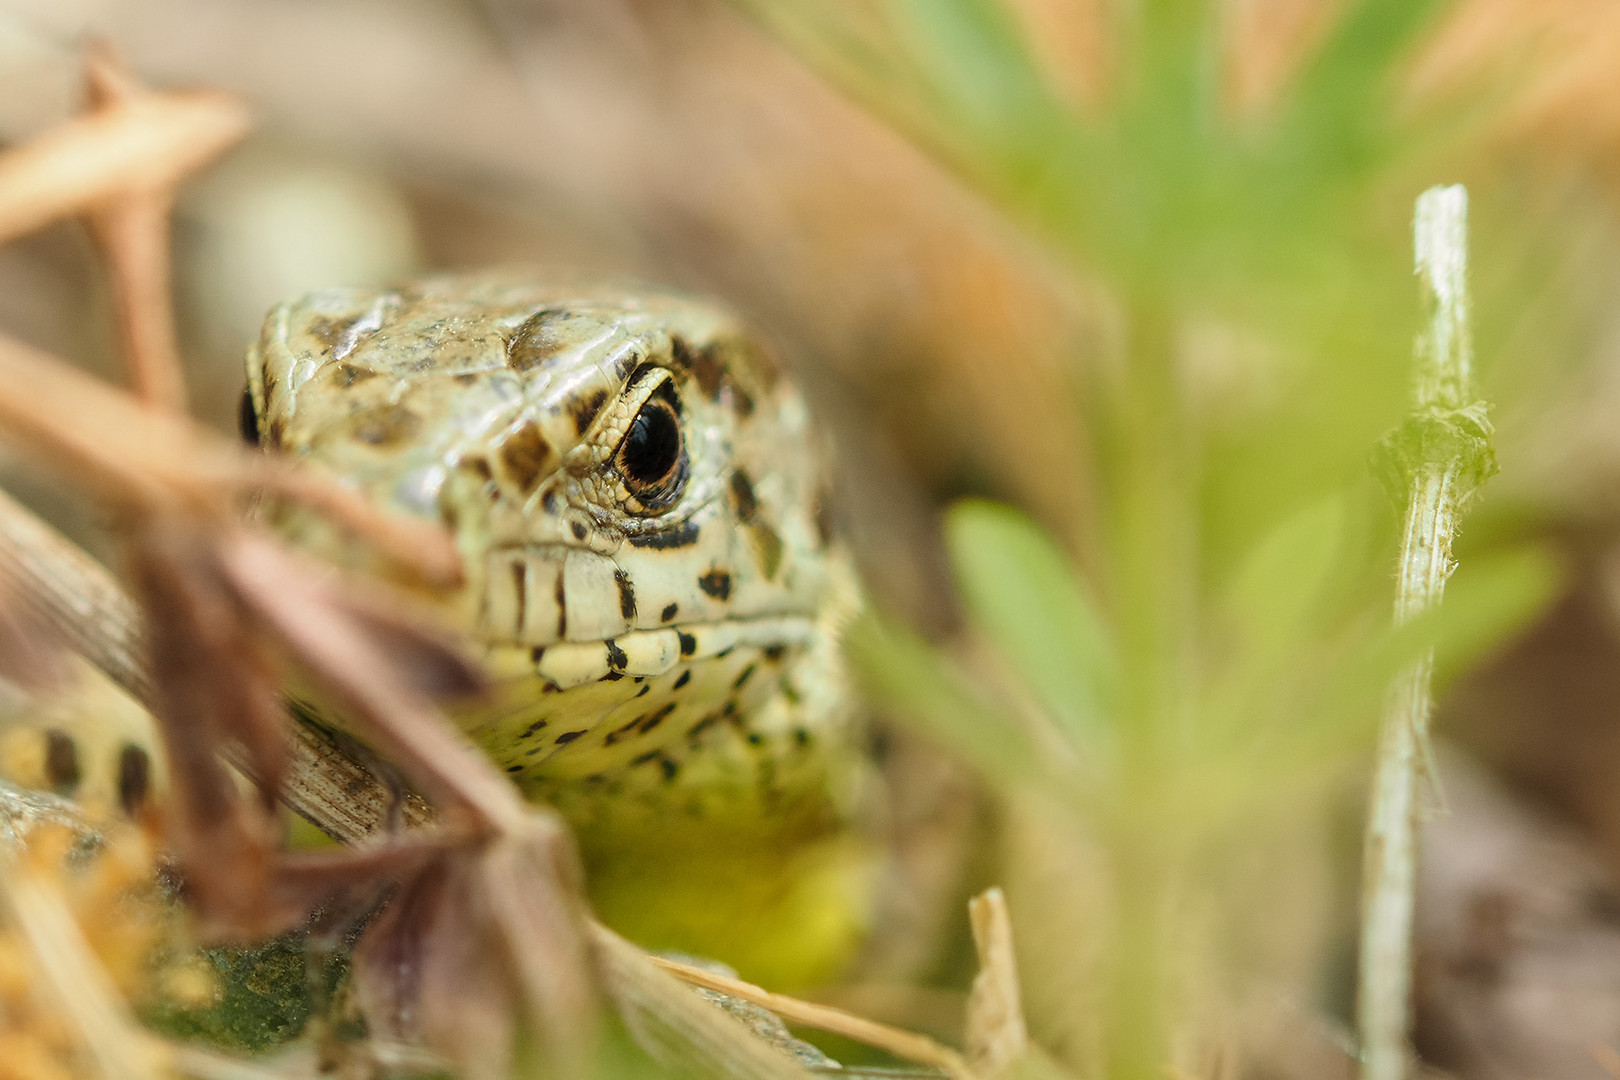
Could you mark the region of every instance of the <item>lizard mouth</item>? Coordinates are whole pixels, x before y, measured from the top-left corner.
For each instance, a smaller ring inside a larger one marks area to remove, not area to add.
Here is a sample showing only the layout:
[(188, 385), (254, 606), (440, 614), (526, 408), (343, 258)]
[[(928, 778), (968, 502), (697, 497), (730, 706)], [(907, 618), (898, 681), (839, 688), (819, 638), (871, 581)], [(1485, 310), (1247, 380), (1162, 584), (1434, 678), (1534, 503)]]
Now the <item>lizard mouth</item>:
[(560, 642), (532, 648), (534, 671), (559, 689), (628, 677), (656, 677), (691, 661), (725, 656), (738, 647), (756, 648), (769, 653), (808, 647), (818, 634), (815, 621), (805, 616), (781, 615), (687, 624), (629, 632), (600, 641)]

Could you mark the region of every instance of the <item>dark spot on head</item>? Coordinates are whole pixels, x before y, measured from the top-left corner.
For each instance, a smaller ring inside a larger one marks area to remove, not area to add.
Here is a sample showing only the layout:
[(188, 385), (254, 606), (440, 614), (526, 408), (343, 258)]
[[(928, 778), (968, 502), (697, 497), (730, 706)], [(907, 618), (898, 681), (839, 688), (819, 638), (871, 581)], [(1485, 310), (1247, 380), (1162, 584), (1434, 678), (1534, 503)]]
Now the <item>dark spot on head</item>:
[(802, 700), (802, 696), (796, 687), (789, 680), (784, 679), (781, 684), (781, 690), (784, 700), (793, 705), (799, 704)]
[(515, 370), (526, 371), (538, 366), (553, 358), (570, 341), (569, 313), (550, 309), (544, 309), (531, 316), (515, 330), (507, 345), (507, 364)]
[(735, 651), (736, 645), (732, 644), (721, 650), (715, 654), (715, 659), (724, 659), (730, 656)]
[(688, 520), (670, 528), (652, 532), (631, 534), (627, 539), (633, 547), (661, 550), (687, 546), (697, 541), (701, 528), (694, 522)]
[(605, 642), (608, 663), (611, 669), (622, 673), (628, 663), (628, 657), (615, 641), (610, 639)]
[(453, 376), (454, 381), (460, 385), (470, 385), (474, 383), (478, 377), (476, 373), (460, 373)]
[(623, 570), (615, 569), (614, 577), (619, 596), (619, 605), (622, 617), (627, 620), (633, 620), (637, 612), (637, 607), (634, 589), (629, 577)]
[(678, 631), (678, 638), (680, 653), (683, 657), (689, 657), (695, 654), (697, 646), (696, 638), (692, 635)]
[(686, 686), (691, 681), (692, 673), (690, 669), (684, 669), (673, 685), (673, 689), (678, 690)]
[(44, 767), (46, 780), (50, 788), (58, 794), (69, 795), (76, 789), (81, 779), (81, 772), (76, 741), (69, 734), (53, 728), (45, 732), (46, 747)]
[(774, 663), (780, 662), (786, 653), (786, 645), (781, 643), (777, 643), (763, 647), (762, 656), (767, 662)]
[(707, 347), (694, 354), (693, 373), (703, 392), (712, 400), (718, 401), (724, 382), (724, 365), (715, 354), (713, 347)]
[(639, 697), (644, 696), (651, 691), (651, 684), (646, 684), (641, 687), (636, 696)]
[(639, 766), (650, 762), (661, 756), (661, 750), (654, 750), (642, 754), (632, 759), (629, 763), (633, 766)]
[(745, 419), (750, 416), (754, 410), (754, 402), (752, 396), (734, 381), (731, 381), (729, 387), (731, 398), (732, 407), (739, 417)]
[(721, 601), (729, 600), (732, 582), (730, 573), (724, 570), (713, 569), (698, 578), (697, 583), (700, 589), (709, 596)]
[(577, 434), (583, 435), (591, 426), (606, 400), (606, 391), (599, 389), (572, 403), (569, 410), (573, 418)]
[(150, 789), (150, 757), (144, 749), (132, 743), (125, 743), (120, 750), (117, 782), (119, 803), (127, 815), (133, 816), (145, 805)]
[(244, 441), (251, 445), (259, 446), (261, 435), (259, 428), (258, 418), (250, 388), (244, 388), (239, 405), (239, 431)]
[(336, 377), (341, 387), (350, 387), (356, 383), (365, 381), (376, 376), (377, 372), (371, 369), (345, 363), (339, 363), (336, 368)]
[(735, 681), (733, 685), (733, 689), (741, 689), (755, 673), (758, 665), (750, 664), (744, 668)]
[(578, 521), (570, 522), (571, 532), (576, 540), (584, 540), (587, 534), (587, 530), (584, 524)]
[(812, 742), (812, 736), (809, 730), (803, 727), (797, 727), (793, 733), (796, 744), (801, 747), (806, 747)]
[(676, 778), (679, 772), (679, 767), (678, 763), (668, 757), (660, 758), (660, 767), (663, 773), (664, 780), (667, 782), (672, 781)]
[(611, 670), (598, 681), (618, 681), (624, 678), (623, 671)]
[(525, 496), (537, 489), (553, 460), (555, 454), (537, 424), (531, 421), (526, 423), (504, 441), (500, 449), (501, 460), (507, 474), (514, 481)]
[(523, 732), (521, 738), (529, 738), (547, 726), (548, 721), (544, 719), (539, 719), (528, 726)]
[(766, 580), (773, 580), (780, 568), (783, 554), (783, 544), (778, 534), (768, 526), (759, 521), (746, 527), (754, 548), (762, 574)]
[(559, 734), (556, 738), (557, 745), (566, 745), (588, 733), (586, 730), (577, 730)]
[(757, 509), (757, 501), (751, 480), (742, 468), (738, 467), (732, 472), (730, 486), (737, 517), (740, 522), (747, 522), (752, 520)]
[(536, 665), (541, 662), (545, 653), (545, 646), (534, 646), (531, 650), (531, 662)]
[(678, 613), (678, 604), (672, 601), (663, 608), (660, 618), (661, 622), (667, 623), (675, 618)]
[(388, 404), (360, 411), (350, 419), (350, 433), (355, 440), (377, 447), (392, 446), (409, 438), (420, 428), (420, 419), (417, 414), (402, 405)]
[(759, 732), (749, 732), (746, 737), (748, 743), (752, 746), (759, 746), (763, 744), (764, 738)]
[(513, 774), (522, 772), (525, 768), (525, 766), (521, 764), (508, 766), (506, 770), (509, 773)]
[(524, 756), (527, 757), (535, 757), (545, 749), (543, 745), (536, 745), (525, 751)]
[(710, 727), (720, 722), (722, 718), (719, 713), (711, 713), (692, 725), (688, 730), (687, 734), (689, 738), (697, 737)]
[(490, 465), (484, 457), (477, 455), (461, 458), (459, 462), (460, 467), (467, 469), (486, 483), (494, 478)]
[(310, 319), (305, 328), (306, 332), (322, 344), (326, 350), (330, 350), (340, 338), (343, 331), (349, 324), (345, 321), (328, 317), (318, 317)]
[(724, 381), (725, 369), (712, 345), (695, 349), (684, 339), (678, 336), (671, 339), (672, 358), (676, 366), (683, 368), (693, 376), (704, 394), (712, 400), (716, 398)]

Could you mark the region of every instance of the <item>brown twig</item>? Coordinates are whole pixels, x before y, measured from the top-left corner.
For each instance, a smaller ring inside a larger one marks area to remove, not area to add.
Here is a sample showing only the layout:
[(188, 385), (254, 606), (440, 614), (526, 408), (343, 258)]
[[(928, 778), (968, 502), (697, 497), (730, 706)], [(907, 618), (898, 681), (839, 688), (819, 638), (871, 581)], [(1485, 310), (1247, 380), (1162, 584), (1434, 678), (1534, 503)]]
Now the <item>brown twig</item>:
[[(136, 396), (147, 404), (182, 414), (186, 408), (186, 387), (176, 339), (171, 296), (170, 220), (176, 187), (187, 175), (180, 172), (160, 183), (131, 187), (95, 206), (86, 217), (108, 266), (127, 367)], [(110, 48), (103, 46), (89, 49), (86, 58), (87, 97), (91, 114), (133, 104), (150, 95), (123, 66)]]
[(150, 92), (67, 122), (0, 155), (0, 243), (58, 221), (88, 213), (106, 201), (132, 189), (156, 189), (174, 185), (240, 139), (249, 127), (248, 114), (240, 99), (218, 92)]
[(140, 408), (118, 390), (48, 354), (0, 334), (0, 427), (16, 442), (26, 444), (37, 461), (126, 514), (166, 505), (226, 520), (233, 500), (253, 490), (268, 490), (307, 503), (371, 545), (408, 574), (430, 585), (452, 585), (461, 579), (460, 555), (448, 533), (436, 523), (415, 521), (381, 511), (354, 492), (282, 460), (249, 451), (179, 415)]

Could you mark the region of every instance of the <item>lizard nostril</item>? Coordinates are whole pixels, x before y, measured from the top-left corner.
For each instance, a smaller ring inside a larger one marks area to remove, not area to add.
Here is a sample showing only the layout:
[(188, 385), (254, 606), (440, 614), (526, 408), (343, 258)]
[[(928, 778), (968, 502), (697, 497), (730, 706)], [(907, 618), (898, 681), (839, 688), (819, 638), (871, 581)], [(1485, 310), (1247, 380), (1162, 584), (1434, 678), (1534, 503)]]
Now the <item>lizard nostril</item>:
[(51, 729), (46, 732), (45, 774), (50, 787), (59, 794), (71, 795), (80, 782), (81, 773), (76, 742), (69, 734), (56, 729)]
[(149, 793), (150, 783), (150, 758), (145, 750), (133, 743), (125, 743), (120, 752), (118, 774), (118, 791), (119, 803), (125, 813), (133, 817), (143, 807)]

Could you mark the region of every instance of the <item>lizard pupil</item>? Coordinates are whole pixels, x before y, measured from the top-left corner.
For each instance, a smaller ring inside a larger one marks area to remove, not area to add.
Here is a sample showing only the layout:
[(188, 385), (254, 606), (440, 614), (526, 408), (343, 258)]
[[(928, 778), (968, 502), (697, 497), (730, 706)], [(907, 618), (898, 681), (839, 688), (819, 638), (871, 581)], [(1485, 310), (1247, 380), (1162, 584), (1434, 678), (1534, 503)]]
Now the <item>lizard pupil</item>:
[(666, 508), (679, 497), (686, 475), (682, 436), (679, 417), (669, 394), (660, 393), (650, 398), (633, 419), (618, 452), (618, 467), (628, 489), (646, 512)]

